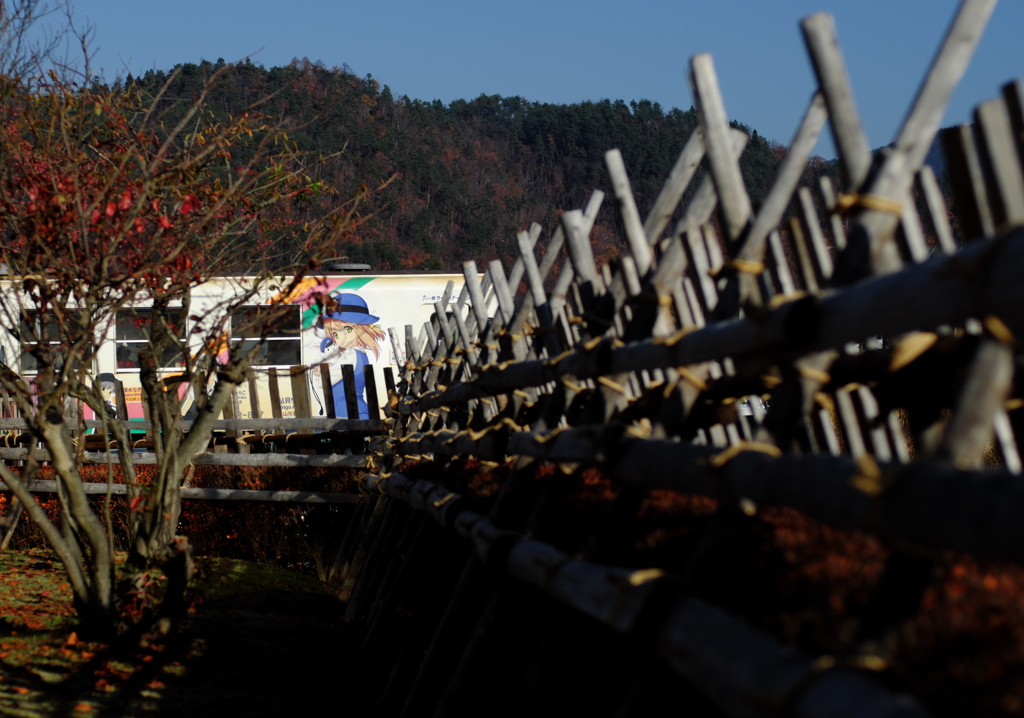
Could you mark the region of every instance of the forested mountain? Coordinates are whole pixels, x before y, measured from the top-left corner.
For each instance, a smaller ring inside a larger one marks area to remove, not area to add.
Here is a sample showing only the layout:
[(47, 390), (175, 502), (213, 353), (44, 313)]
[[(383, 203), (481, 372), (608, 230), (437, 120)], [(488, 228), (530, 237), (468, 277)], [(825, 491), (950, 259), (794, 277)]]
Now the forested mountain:
[[(458, 269), (463, 258), (509, 258), (515, 255), (515, 233), (537, 220), (549, 230), (557, 220), (557, 211), (583, 207), (593, 189), (609, 190), (602, 155), (610, 148), (621, 149), (641, 214), (646, 214), (697, 121), (695, 110), (663, 109), (658, 103), (605, 100), (564, 105), (531, 102), (519, 97), (484, 96), (445, 104), (398, 97), (370, 76), (357, 77), (346, 68), (330, 68), (298, 59), (286, 67), (266, 69), (250, 62), (226, 67), (223, 62), (179, 65), (174, 72), (152, 71), (123, 83), (154, 97), (166, 83), (162, 104), (171, 117), (198, 99), (207, 80), (219, 69), (222, 73), (204, 104), (212, 112), (236, 116), (258, 101), (263, 112), (288, 118), (294, 128), (288, 133), (301, 149), (327, 157), (320, 179), (339, 190), (337, 195), (320, 197), (310, 212), (317, 213), (349, 196), (362, 183), (373, 186), (395, 177), (375, 201), (376, 215), (338, 251), (353, 261), (368, 262), (377, 269)], [(785, 148), (734, 122), (752, 136), (740, 164), (755, 207), (765, 196)], [(596, 256), (604, 261), (618, 253), (620, 233), (609, 210), (600, 216), (593, 235)], [(836, 173), (835, 165), (814, 157), (807, 174)], [(697, 179), (686, 192), (695, 192)]]

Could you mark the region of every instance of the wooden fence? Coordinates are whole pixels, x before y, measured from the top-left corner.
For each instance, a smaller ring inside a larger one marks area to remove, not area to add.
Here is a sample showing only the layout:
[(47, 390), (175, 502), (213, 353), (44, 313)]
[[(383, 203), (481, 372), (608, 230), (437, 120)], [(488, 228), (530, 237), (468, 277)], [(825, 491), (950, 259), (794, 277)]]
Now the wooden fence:
[[(337, 418), (338, 411), (334, 408), (330, 365), (321, 364), (319, 374), (327, 399), (323, 416), (313, 417), (306, 366), (295, 366), (280, 374), (274, 367), (265, 372), (271, 398), (270, 418), (243, 418), (237, 391), (217, 422), (205, 451), (192, 457), (191, 464), (200, 466), (372, 468), (372, 458), (366, 451), (366, 439), (386, 433), (389, 425), (377, 401), (376, 378), (372, 366), (366, 367), (365, 379), (368, 419)], [(121, 452), (130, 453), (132, 464), (141, 465), (157, 463), (150, 420), (112, 419), (124, 424), (132, 438), (131, 446), (119, 446), (102, 419), (64, 419), (85, 464), (119, 464)], [(50, 459), (44, 444), (29, 430), (27, 420), (19, 416), (15, 403), (0, 388), (0, 461), (23, 462), (31, 457), (42, 462)], [(304, 503), (356, 503), (356, 494), (304, 491), (272, 491), (184, 487), (181, 495), (187, 499), (266, 501)], [(347, 416), (358, 416), (354, 374), (351, 366), (344, 366), (342, 380), (346, 384)], [(256, 371), (250, 371), (247, 413), (261, 417)], [(294, 416), (282, 416), (280, 379), (288, 380)], [(88, 482), (86, 492), (124, 494), (125, 485)], [(118, 417), (129, 416), (122, 383), (116, 380), (114, 400)], [(55, 481), (32, 481), (28, 487), (35, 492), (49, 493), (57, 491)], [(389, 391), (394, 392), (394, 379), (390, 366), (382, 372)], [(181, 429), (189, 432), (192, 422), (183, 419)], [(74, 415), (83, 416), (80, 403)], [(7, 487), (0, 481), (0, 492)]]
[[(394, 431), (373, 441), (379, 470), (367, 477), (334, 571), (352, 628), (351, 670), (375, 709), (391, 716), (510, 715), (568, 710), (580, 715), (644, 715), (669, 706), (691, 715), (914, 716), (960, 710), (937, 683), (900, 667), (896, 638), (952, 554), (1024, 563), (1024, 490), (1018, 441), (1024, 403), (1016, 369), (1024, 324), (1024, 83), (1016, 82), (976, 110), (974, 124), (943, 132), (961, 240), (957, 243), (936, 177), (924, 162), (951, 94), (980, 37), (995, 2), (964, 1), (891, 148), (873, 156), (862, 132), (832, 20), (822, 13), (801, 24), (818, 84), (769, 195), (755, 210), (746, 194), (737, 161), (747, 137), (730, 127), (710, 56), (691, 58), (690, 77), (700, 121), (647, 217), (640, 217), (619, 152), (606, 153), (609, 182), (626, 250), (612, 266), (595, 266), (588, 237), (605, 195), (596, 191), (585, 209), (567, 211), (546, 242), (537, 224), (518, 236), (521, 253), (509, 272), (492, 260), (481, 282), (471, 261), (453, 310), (443, 301), (417, 341), (406, 327), (407, 364), (391, 401)], [(744, 596), (744, 569), (759, 572), (756, 537), (770, 514), (777, 523), (796, 511), (804, 522), (874, 549), (851, 561), (881, 562), (861, 602), (818, 631), (816, 640), (793, 640), (758, 603), (778, 603), (775, 592)], [(846, 187), (797, 187), (810, 153), (826, 123), (833, 133)], [(697, 513), (656, 526), (661, 535), (682, 535), (668, 554), (642, 546), (630, 531), (652, 518), (656, 502), (686, 504)], [(991, 715), (1023, 706), (1024, 665), (1009, 666)], [(701, 166), (704, 176), (688, 204), (679, 202)]]

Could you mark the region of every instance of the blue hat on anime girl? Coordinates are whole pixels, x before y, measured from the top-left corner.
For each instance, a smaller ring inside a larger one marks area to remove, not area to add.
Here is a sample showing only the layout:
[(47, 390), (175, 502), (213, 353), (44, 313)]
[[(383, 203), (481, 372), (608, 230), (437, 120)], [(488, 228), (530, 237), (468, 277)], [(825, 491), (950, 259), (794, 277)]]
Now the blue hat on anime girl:
[(338, 304), (327, 303), (331, 310), (322, 315), (321, 320), (330, 319), (363, 325), (376, 323), (381, 317), (370, 314), (367, 303), (358, 295), (354, 293), (340, 293), (331, 297)]

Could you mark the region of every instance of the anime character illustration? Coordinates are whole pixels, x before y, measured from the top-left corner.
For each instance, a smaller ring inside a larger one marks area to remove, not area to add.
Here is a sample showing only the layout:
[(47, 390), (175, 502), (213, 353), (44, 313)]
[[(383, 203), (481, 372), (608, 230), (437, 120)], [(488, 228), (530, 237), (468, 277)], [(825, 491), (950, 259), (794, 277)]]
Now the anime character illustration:
[(113, 419), (119, 418), (116, 405), (116, 378), (113, 373), (105, 372), (99, 375), (100, 390), (108, 416)]
[(365, 397), (365, 367), (377, 360), (381, 353), (381, 344), (387, 336), (378, 323), (380, 317), (370, 313), (366, 301), (356, 293), (342, 292), (327, 297), (324, 302), (322, 312), (315, 326), (314, 336), (320, 340), (318, 348), (323, 359), (314, 366), (312, 373), (316, 379), (312, 380), (314, 394), (319, 401), (319, 363), (327, 363), (331, 368), (332, 387), (335, 410), (337, 418), (349, 418), (345, 390), (340, 364), (354, 364), (356, 402), (359, 416), (351, 418), (369, 419), (369, 410)]

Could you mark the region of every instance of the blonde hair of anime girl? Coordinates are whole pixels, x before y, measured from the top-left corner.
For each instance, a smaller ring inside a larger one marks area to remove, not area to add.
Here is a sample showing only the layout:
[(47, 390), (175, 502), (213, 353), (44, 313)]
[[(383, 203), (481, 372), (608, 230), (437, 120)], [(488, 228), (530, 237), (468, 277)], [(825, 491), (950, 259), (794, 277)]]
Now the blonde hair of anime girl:
[(373, 352), (376, 359), (380, 357), (380, 344), (387, 336), (379, 324), (357, 324), (327, 317), (323, 319), (323, 329), (326, 334), (325, 341), (336, 344), (332, 336), (332, 327), (343, 328), (352, 327), (354, 341), (352, 346)]

